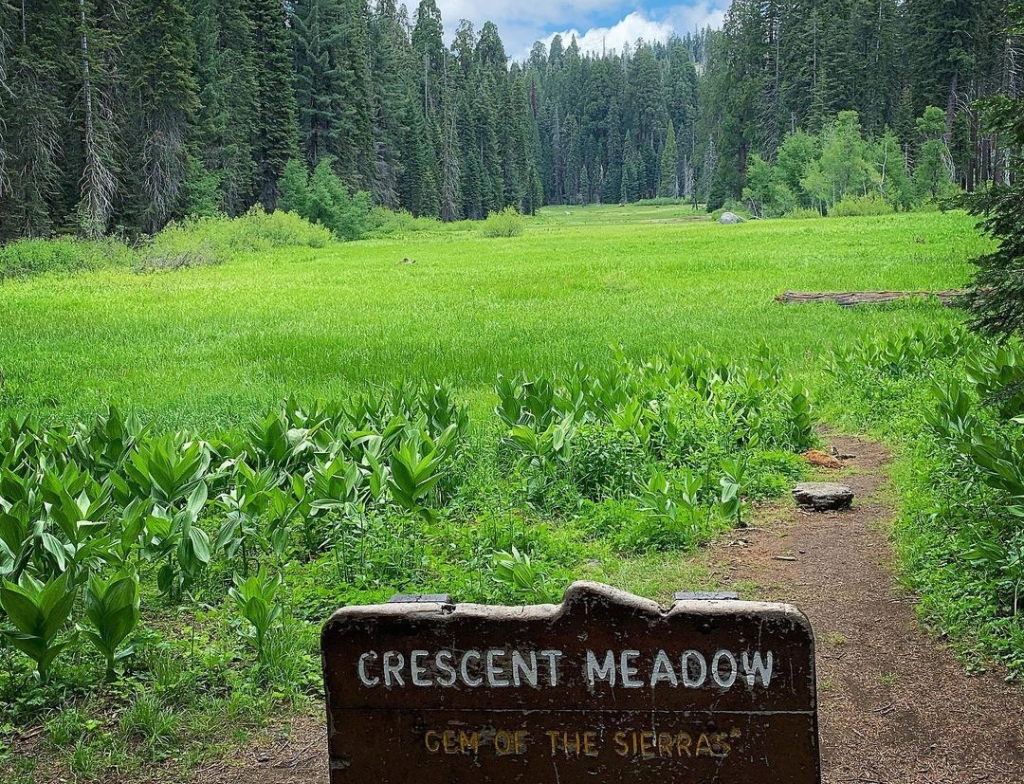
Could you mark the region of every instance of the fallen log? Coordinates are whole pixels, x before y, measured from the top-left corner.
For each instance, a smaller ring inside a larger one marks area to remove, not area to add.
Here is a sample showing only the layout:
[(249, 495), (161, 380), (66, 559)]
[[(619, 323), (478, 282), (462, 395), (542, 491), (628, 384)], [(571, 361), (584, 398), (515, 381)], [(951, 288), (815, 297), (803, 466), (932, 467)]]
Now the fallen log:
[(821, 293), (788, 291), (776, 297), (776, 302), (786, 305), (820, 302), (834, 302), (843, 307), (852, 307), (860, 305), (880, 304), (907, 298), (929, 298), (934, 297), (948, 307), (954, 306), (957, 300), (965, 294), (965, 290), (946, 290), (934, 292), (920, 291), (914, 292), (884, 291), (843, 292)]

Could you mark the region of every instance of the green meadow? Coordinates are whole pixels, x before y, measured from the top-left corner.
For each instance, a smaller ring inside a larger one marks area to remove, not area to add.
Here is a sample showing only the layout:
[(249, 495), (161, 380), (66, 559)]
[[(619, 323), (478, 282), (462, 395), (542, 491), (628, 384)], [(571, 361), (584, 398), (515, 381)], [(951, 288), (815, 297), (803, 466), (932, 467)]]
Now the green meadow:
[[(744, 598), (763, 598), (763, 586), (720, 584), (701, 546), (753, 516), (811, 472), (800, 453), (822, 443), (819, 427), (872, 433), (896, 447), (900, 516), (893, 530), (903, 581), (921, 596), (921, 614), (975, 661), (997, 658), (1024, 673), (1024, 629), (1012, 603), (1024, 583), (1014, 545), (994, 510), (1021, 496), (1015, 429), (978, 402), (985, 396), (972, 363), (1020, 390), (1024, 351), (994, 347), (964, 332), (961, 313), (924, 297), (881, 306), (778, 305), (784, 291), (943, 290), (968, 283), (972, 258), (990, 247), (959, 212), (719, 224), (680, 205), (544, 209), (515, 237), (487, 238), (480, 223), (441, 224), (397, 216), (386, 237), (342, 244), (327, 241), (325, 232), (281, 213), (171, 227), (148, 248), (39, 242), (0, 254), (0, 705), (0, 779), (18, 783), (43, 780), (183, 781), (299, 714), (323, 715), (318, 631), (337, 606), (382, 602), (395, 593), (448, 592), (458, 601), (518, 604), (558, 601), (571, 581), (588, 577), (663, 601), (679, 590), (737, 589)], [(193, 265), (154, 271), (152, 258)], [(964, 440), (964, 421), (984, 440)]]
[(292, 394), (305, 399), (332, 399), (405, 380), (449, 380), (468, 401), (489, 406), (497, 375), (565, 370), (577, 362), (600, 365), (620, 348), (633, 359), (696, 345), (738, 360), (751, 355), (763, 341), (795, 372), (813, 374), (816, 355), (865, 335), (955, 319), (955, 315), (929, 302), (849, 311), (833, 306), (783, 307), (773, 301), (780, 292), (894, 289), (935, 290), (961, 286), (970, 277), (968, 259), (987, 247), (966, 215), (933, 213), (866, 218), (770, 221), (723, 227), (680, 206), (544, 209), (519, 238), (487, 239), (474, 224), (321, 248), (289, 248), (244, 255), (220, 265), (140, 274), (121, 266), (73, 275), (12, 279), (0, 284), (0, 362), (6, 381), (0, 409), (60, 421), (90, 416), (111, 402), (135, 409), (166, 427), (199, 427), (241, 422)]

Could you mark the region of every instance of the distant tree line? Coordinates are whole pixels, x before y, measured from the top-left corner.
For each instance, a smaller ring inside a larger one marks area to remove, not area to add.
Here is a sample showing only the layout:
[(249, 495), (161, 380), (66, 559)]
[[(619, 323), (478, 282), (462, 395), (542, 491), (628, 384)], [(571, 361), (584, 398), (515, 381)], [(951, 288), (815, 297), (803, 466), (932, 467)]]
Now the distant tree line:
[(1008, 142), (983, 126), (973, 101), (989, 95), (1017, 95), (1020, 40), (1007, 29), (1003, 3), (920, 0), (734, 0), (724, 28), (598, 54), (582, 52), (575, 40), (536, 44), (526, 61), (511, 63), (495, 25), (461, 22), (447, 46), (436, 0), (421, 0), (413, 14), (387, 0), (236, 0), (0, 0), (0, 240), (72, 231), (87, 235), (153, 232), (178, 216), (220, 212), (234, 217), (257, 205), (330, 213), (344, 227), (350, 210), (373, 204), (446, 220), (481, 218), (510, 206), (529, 214), (541, 205), (625, 202), (654, 197), (683, 197), (715, 207), (746, 192), (820, 208), (834, 202), (812, 172), (785, 173), (786, 156), (812, 139), (819, 168), (828, 162), (826, 141), (856, 122), (873, 149), (863, 152), (877, 171), (880, 144), (885, 178), (867, 177), (885, 198), (922, 192), (898, 183), (916, 181), (925, 159), (941, 179), (971, 189), (1010, 178)]

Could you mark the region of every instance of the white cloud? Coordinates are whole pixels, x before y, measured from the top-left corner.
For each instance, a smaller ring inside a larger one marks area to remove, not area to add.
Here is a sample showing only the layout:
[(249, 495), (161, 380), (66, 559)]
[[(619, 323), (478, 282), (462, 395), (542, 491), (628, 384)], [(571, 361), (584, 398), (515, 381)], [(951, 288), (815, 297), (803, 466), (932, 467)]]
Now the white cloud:
[[(677, 5), (668, 5), (662, 0), (561, 0), (555, 2), (539, 2), (528, 0), (436, 0), (445, 25), (446, 38), (450, 41), (461, 19), (469, 19), (478, 31), (487, 20), (497, 25), (508, 54), (515, 59), (526, 59), (534, 41), (541, 40), (548, 43), (558, 31), (567, 43), (574, 33), (582, 49), (600, 53), (603, 40), (606, 48), (621, 50), (627, 41), (631, 46), (640, 37), (652, 41), (665, 41), (673, 31), (682, 34), (707, 26), (720, 27), (730, 0), (676, 0)], [(595, 25), (595, 21), (619, 18), (617, 14), (625, 14), (617, 23), (606, 26)], [(407, 0), (410, 14), (414, 13), (419, 0)]]
[[(627, 45), (632, 46), (640, 38), (649, 42), (665, 42), (675, 31), (672, 25), (666, 22), (659, 22), (646, 18), (641, 12), (633, 12), (613, 26), (592, 28), (583, 33), (575, 29), (559, 32), (566, 46), (574, 36), (582, 53), (588, 52), (598, 54), (607, 51), (615, 50), (621, 52)], [(556, 34), (552, 33), (543, 40), (546, 45), (550, 44)]]
[(669, 10), (665, 20), (679, 33), (683, 34), (708, 27), (721, 28), (730, 0), (704, 0), (695, 4), (676, 6)]

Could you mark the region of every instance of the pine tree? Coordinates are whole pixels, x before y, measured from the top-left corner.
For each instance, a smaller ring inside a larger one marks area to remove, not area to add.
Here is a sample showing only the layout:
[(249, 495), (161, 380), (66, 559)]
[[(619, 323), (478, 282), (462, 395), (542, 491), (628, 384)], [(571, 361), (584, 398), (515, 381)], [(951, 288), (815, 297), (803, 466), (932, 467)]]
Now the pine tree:
[(74, 9), (65, 3), (46, 0), (33, 0), (21, 3), (17, 10), (7, 10), (8, 18), (14, 23), (4, 29), (15, 32), (13, 38), (8, 38), (7, 79), (0, 88), (4, 95), (6, 193), (0, 193), (0, 240), (18, 237), (40, 237), (48, 235), (54, 224), (54, 206), (60, 195), (64, 173), (60, 164), (64, 151), (62, 85), (70, 65), (64, 47), (68, 40), (75, 41), (74, 29), (65, 22), (77, 18)]
[(131, 0), (129, 9), (132, 34), (126, 44), (126, 54), (131, 64), (133, 100), (140, 111), (135, 118), (131, 169), (138, 177), (135, 183), (136, 213), (142, 227), (150, 233), (156, 232), (179, 213), (184, 203), (184, 187), (191, 170), (192, 139), (198, 103), (198, 88), (194, 78), (196, 52), (191, 32), (192, 19), (183, 0)]
[(660, 178), (658, 192), (658, 196), (674, 198), (678, 198), (680, 194), (680, 187), (678, 169), (677, 141), (673, 123), (670, 121), (664, 144), (660, 165)]
[(293, 83), (292, 53), (284, 7), (279, 0), (249, 0), (248, 9), (253, 28), (256, 92), (259, 121), (253, 144), (253, 157), (255, 165), (255, 196), (269, 212), (275, 210), (279, 194), (278, 183), (286, 164), (297, 152), (297, 113)]
[(219, 202), (221, 209), (229, 216), (241, 215), (253, 205), (256, 169), (252, 144), (260, 122), (256, 73), (253, 46), (253, 23), (246, 13), (244, 0), (196, 0), (194, 26), (197, 49), (197, 74), (200, 86), (200, 107), (197, 127), (202, 166), (216, 181), (220, 193)]

